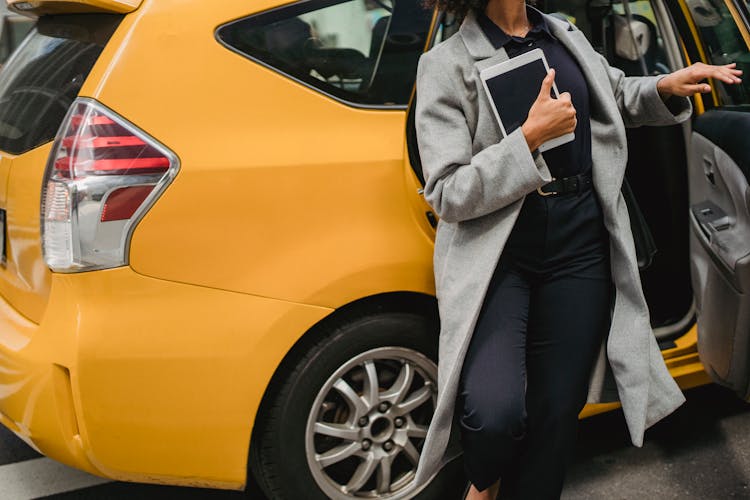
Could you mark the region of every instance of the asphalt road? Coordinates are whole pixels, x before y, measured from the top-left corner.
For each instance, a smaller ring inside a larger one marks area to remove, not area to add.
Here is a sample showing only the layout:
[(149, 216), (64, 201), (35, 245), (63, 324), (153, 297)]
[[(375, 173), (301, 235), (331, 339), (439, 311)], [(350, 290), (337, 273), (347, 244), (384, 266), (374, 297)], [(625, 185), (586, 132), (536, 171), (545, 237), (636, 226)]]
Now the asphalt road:
[[(620, 411), (593, 417), (581, 422), (576, 460), (568, 475), (563, 500), (584, 499), (681, 499), (750, 499), (750, 404), (740, 401), (727, 391), (717, 386), (707, 386), (686, 392), (689, 401), (674, 413), (647, 431), (644, 446), (639, 449), (631, 445), (622, 415)], [(107, 482), (67, 468), (37, 454), (3, 428), (0, 432), (0, 500), (19, 500), (35, 498), (74, 499), (129, 499), (133, 498), (206, 499), (232, 499), (245, 498), (241, 493), (220, 491)], [(249, 498), (256, 500), (265, 499), (252, 485)]]

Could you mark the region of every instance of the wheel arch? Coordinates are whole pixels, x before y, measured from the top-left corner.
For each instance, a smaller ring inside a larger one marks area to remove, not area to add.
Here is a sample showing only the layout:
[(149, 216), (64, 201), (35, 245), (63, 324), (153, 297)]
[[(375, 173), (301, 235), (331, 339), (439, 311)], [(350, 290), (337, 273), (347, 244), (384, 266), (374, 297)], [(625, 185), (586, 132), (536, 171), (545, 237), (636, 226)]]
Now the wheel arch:
[[(318, 340), (329, 331), (362, 317), (381, 313), (415, 313), (422, 316), (428, 320), (429, 330), (435, 332), (436, 342), (439, 329), (439, 318), (436, 297), (428, 294), (413, 292), (387, 292), (357, 299), (337, 308), (313, 325), (297, 339), (278, 365), (265, 389), (260, 403), (254, 417), (248, 450), (248, 457), (252, 456), (253, 445), (262, 429), (262, 423), (259, 418), (267, 413), (266, 410), (275, 393), (283, 382), (283, 378)], [(252, 460), (248, 459), (246, 484), (248, 483), (251, 473)]]

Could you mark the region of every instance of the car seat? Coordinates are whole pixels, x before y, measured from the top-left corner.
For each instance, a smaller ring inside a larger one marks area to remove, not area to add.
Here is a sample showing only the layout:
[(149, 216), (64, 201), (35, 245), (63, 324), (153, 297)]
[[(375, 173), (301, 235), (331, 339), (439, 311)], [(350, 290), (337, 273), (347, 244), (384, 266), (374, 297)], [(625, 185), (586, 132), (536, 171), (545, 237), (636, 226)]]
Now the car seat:
[(391, 15), (379, 19), (374, 26), (369, 57), (369, 62), (373, 65), (374, 73), (372, 78), (362, 90), (367, 91), (372, 102), (407, 104), (414, 82), (414, 78), (407, 78), (405, 71), (416, 68), (417, 62), (425, 45), (433, 12), (424, 8), (417, 2), (400, 2), (396, 1)]
[(609, 58), (611, 64), (620, 68), (629, 76), (643, 76), (645, 67), (645, 74), (649, 75), (669, 73), (669, 69), (659, 58), (660, 54), (656, 26), (645, 16), (633, 14), (629, 23), (626, 16), (617, 14), (612, 14), (606, 30), (608, 45), (610, 51)]

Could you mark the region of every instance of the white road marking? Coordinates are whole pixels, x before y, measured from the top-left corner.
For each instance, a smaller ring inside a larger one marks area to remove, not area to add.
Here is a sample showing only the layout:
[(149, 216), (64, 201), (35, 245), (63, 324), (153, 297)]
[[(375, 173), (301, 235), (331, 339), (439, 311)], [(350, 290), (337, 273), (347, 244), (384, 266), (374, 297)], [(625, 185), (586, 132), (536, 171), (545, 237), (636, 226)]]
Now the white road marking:
[(30, 460), (0, 466), (0, 498), (4, 500), (26, 500), (75, 490), (107, 483), (111, 481), (72, 468), (47, 458), (38, 458)]

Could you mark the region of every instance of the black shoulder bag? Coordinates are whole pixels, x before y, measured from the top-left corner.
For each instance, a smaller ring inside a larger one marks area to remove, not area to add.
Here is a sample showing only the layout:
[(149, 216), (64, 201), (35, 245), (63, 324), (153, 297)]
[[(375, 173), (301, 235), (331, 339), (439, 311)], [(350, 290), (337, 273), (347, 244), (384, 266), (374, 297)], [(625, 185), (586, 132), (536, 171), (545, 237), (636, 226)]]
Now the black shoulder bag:
[(623, 178), (622, 190), (623, 196), (627, 206), (635, 247), (638, 266), (640, 270), (645, 269), (651, 265), (657, 249), (653, 236), (639, 207), (627, 179)]

